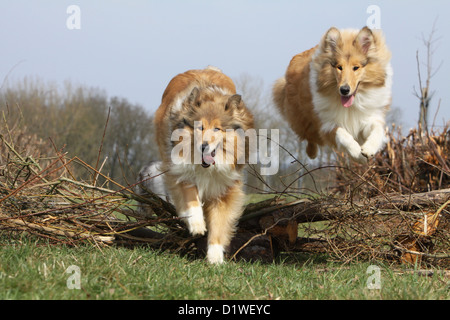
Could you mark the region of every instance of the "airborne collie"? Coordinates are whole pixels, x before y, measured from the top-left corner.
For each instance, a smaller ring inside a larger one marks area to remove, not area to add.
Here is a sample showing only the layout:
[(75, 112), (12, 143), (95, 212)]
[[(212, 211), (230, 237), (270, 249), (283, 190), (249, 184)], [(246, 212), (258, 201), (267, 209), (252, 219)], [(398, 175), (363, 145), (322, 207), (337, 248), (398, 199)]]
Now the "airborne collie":
[(207, 260), (212, 263), (222, 263), (224, 259), (224, 251), (229, 244), (239, 217), (242, 213), (245, 197), (243, 191), (242, 170), (246, 162), (238, 161), (239, 152), (245, 144), (245, 137), (234, 132), (238, 129), (246, 130), (253, 128), (253, 117), (244, 104), (231, 79), (214, 66), (201, 70), (191, 70), (176, 76), (169, 83), (162, 97), (162, 102), (155, 115), (156, 137), (162, 162), (161, 171), (169, 170), (165, 175), (166, 183), (178, 214), (184, 221), (192, 235), (202, 235), (208, 230), (207, 243)]
[(329, 145), (345, 151), (354, 159), (360, 162), (365, 162), (367, 158), (373, 157), (383, 146), (386, 140), (384, 132), (385, 116), (391, 103), (391, 90), (393, 73), (390, 63), (391, 54), (386, 45), (383, 35), (378, 31), (372, 31), (366, 27), (359, 30), (339, 30), (333, 27), (326, 32), (318, 46), (293, 57), (287, 69), (285, 76), (276, 82), (273, 89), (274, 102), (290, 125), (300, 138), (308, 142), (306, 150), (309, 158), (316, 158), (318, 146)]

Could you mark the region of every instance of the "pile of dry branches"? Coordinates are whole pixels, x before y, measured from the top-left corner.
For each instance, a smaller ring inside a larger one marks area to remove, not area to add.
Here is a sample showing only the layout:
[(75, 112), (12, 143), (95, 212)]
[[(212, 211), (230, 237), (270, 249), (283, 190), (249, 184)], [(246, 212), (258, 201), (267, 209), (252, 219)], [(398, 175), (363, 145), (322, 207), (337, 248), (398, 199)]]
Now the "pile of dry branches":
[(354, 180), (360, 178), (364, 181), (370, 181), (361, 192), (368, 197), (381, 193), (397, 192), (403, 194), (432, 191), (450, 187), (450, 129), (449, 124), (440, 132), (435, 132), (419, 134), (417, 129), (412, 129), (406, 137), (402, 135), (400, 127), (387, 131), (388, 141), (383, 151), (377, 154), (375, 158), (369, 162), (369, 166), (353, 163), (349, 166), (348, 159), (342, 154), (337, 157), (337, 180), (340, 191), (345, 191), (348, 186), (352, 185)]
[[(443, 257), (442, 263), (449, 265), (449, 242), (450, 237), (449, 212), (447, 208), (450, 198), (450, 132), (448, 124), (441, 132), (434, 132), (419, 134), (417, 129), (412, 129), (405, 138), (399, 128), (387, 132), (388, 142), (385, 148), (368, 165), (352, 164), (351, 169), (343, 155), (338, 156), (336, 169), (337, 189), (355, 202), (372, 204), (375, 199), (383, 199), (383, 205), (378, 204), (371, 213), (375, 217), (377, 212), (389, 219), (378, 222), (382, 225), (389, 221), (390, 226), (382, 236), (383, 242), (388, 243), (401, 255), (401, 260), (414, 263), (424, 257), (433, 258), (432, 252), (441, 252), (433, 257)], [(359, 225), (363, 229), (378, 224), (377, 219), (373, 221), (367, 220), (360, 224), (356, 221), (347, 221), (346, 224)], [(361, 245), (373, 242), (367, 234)], [(365, 232), (359, 232), (361, 236)]]
[[(163, 246), (162, 234), (152, 230), (142, 229), (147, 226), (159, 226), (155, 229), (165, 229), (166, 235), (183, 234), (184, 230), (177, 219), (173, 207), (156, 196), (141, 198), (133, 191), (135, 185), (121, 186), (102, 173), (101, 168), (95, 168), (76, 157), (70, 159), (64, 154), (55, 149), (51, 157), (41, 155), (43, 148), (40, 148), (42, 142), (35, 137), (17, 132), (13, 135), (0, 135), (0, 230), (4, 236), (7, 232), (27, 232), (47, 239), (52, 242), (58, 242), (73, 245), (81, 241), (90, 241), (98, 245), (103, 244), (120, 243), (127, 239)], [(81, 166), (90, 173), (92, 181), (78, 181), (72, 173), (74, 166)], [(136, 200), (151, 206), (157, 214), (143, 216)], [(141, 238), (136, 230), (145, 230), (154, 236), (161, 235), (159, 239), (151, 239), (146, 236)], [(171, 244), (176, 244), (177, 237), (171, 236)], [(107, 182), (99, 186), (100, 179)]]
[[(325, 252), (342, 262), (358, 259), (390, 259), (410, 263), (425, 263), (443, 266), (448, 266), (450, 248), (449, 217), (450, 189), (439, 189), (448, 183), (448, 140), (445, 135), (439, 138), (432, 138), (435, 144), (428, 148), (417, 143), (417, 138), (410, 135), (397, 143), (393, 143), (374, 161), (378, 164), (363, 172), (344, 170), (346, 174), (351, 171), (352, 177), (339, 177), (344, 181), (351, 178), (354, 188), (337, 196), (317, 196), (310, 198), (289, 197), (289, 189), (274, 198), (247, 205), (229, 250), (230, 257), (238, 259), (272, 261), (279, 252)], [(150, 192), (143, 196), (135, 191), (138, 183), (122, 186), (102, 173), (101, 160), (94, 167), (76, 157), (70, 158), (55, 147), (43, 149), (41, 140), (17, 131), (0, 135), (0, 237), (9, 233), (26, 232), (55, 243), (74, 245), (83, 242), (90, 242), (96, 245), (147, 245), (154, 248), (194, 254), (202, 253), (206, 245), (205, 237), (191, 237), (177, 216), (173, 206)], [(79, 181), (73, 174), (73, 166), (80, 166), (90, 173), (90, 181)], [(432, 184), (436, 191), (415, 194), (410, 191)], [(404, 165), (415, 159), (413, 169)], [(428, 157), (438, 154), (436, 162)], [(426, 183), (419, 182), (422, 176), (427, 178)], [(369, 189), (356, 195), (355, 190)], [(425, 164), (427, 172), (420, 171)]]

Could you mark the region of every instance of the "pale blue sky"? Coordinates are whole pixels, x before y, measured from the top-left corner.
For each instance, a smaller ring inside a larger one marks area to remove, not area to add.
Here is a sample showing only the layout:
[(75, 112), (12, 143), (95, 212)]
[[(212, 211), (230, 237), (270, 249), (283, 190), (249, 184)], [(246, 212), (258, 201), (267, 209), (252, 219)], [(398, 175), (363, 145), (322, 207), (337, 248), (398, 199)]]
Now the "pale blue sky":
[[(430, 115), (431, 121), (434, 117), (438, 100), (443, 99), (435, 124), (442, 125), (444, 120), (450, 121), (450, 63), (449, 59), (450, 41), (447, 33), (450, 29), (450, 0), (411, 1), (367, 1), (345, 0), (339, 1), (237, 0), (211, 1), (201, 0), (167, 1), (58, 0), (12, 1), (0, 0), (0, 35), (1, 43), (0, 80), (9, 75), (9, 84), (29, 76), (36, 76), (43, 80), (62, 84), (66, 79), (78, 84), (104, 89), (109, 96), (119, 96), (141, 105), (151, 113), (158, 107), (163, 90), (174, 75), (189, 69), (215, 65), (234, 79), (244, 73), (264, 80), (264, 92), (269, 92), (274, 80), (283, 75), (292, 56), (317, 44), (324, 32), (331, 26), (359, 28), (365, 25), (369, 15), (366, 11), (369, 5), (379, 5), (381, 12), (381, 25), (393, 55), (392, 61), (394, 72), (393, 106), (401, 108), (405, 127), (415, 126), (418, 116), (418, 100), (413, 95), (413, 86), (418, 87), (416, 60), (416, 50), (420, 50), (421, 60), (425, 61), (426, 53), (420, 37), (428, 35), (435, 20), (439, 39), (434, 61), (436, 66), (444, 61), (439, 71), (432, 80), (432, 88), (436, 90)], [(74, 4), (81, 8), (81, 30), (70, 30), (66, 27), (67, 7)]]

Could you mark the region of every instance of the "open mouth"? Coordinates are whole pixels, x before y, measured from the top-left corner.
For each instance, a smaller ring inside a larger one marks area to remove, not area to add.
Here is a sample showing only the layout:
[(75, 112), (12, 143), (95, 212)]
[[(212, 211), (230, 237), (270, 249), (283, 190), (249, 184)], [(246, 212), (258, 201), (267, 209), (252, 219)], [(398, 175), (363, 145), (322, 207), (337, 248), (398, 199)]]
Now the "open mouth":
[(215, 160), (214, 158), (216, 154), (215, 150), (214, 149), (211, 153), (207, 154), (203, 153), (202, 156), (202, 164), (201, 164), (203, 168), (208, 168), (211, 164), (214, 165), (215, 165)]
[(348, 108), (353, 105), (355, 97), (355, 96), (359, 87), (360, 82), (359, 81), (353, 93), (345, 96), (341, 95), (341, 104), (346, 108)]
[(353, 104), (355, 96), (355, 94), (351, 94), (353, 95), (343, 96), (341, 96), (341, 103), (345, 108), (349, 108)]

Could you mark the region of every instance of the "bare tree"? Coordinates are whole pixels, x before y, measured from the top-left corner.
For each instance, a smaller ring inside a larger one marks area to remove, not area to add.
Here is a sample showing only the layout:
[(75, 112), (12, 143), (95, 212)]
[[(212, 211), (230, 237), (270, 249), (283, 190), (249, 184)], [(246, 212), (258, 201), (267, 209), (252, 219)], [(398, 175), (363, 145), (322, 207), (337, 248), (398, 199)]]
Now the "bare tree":
[[(106, 93), (99, 89), (75, 85), (67, 81), (63, 87), (50, 83), (45, 83), (38, 79), (25, 79), (23, 81), (1, 89), (0, 96), (0, 115), (4, 121), (0, 126), (6, 126), (20, 129), (28, 134), (35, 135), (50, 144), (49, 138), (58, 149), (68, 153), (68, 157), (76, 157), (95, 168), (99, 163), (105, 163), (102, 172), (121, 183), (134, 180), (141, 168), (157, 158), (157, 152), (153, 133), (152, 118), (142, 106), (130, 103), (126, 99), (114, 97), (109, 99)], [(93, 179), (92, 173), (78, 165), (73, 167), (73, 174), (84, 180)], [(111, 108), (110, 118), (108, 112)]]
[(140, 169), (154, 160), (157, 160), (158, 154), (154, 136), (153, 123), (153, 118), (139, 105), (135, 105), (122, 98), (114, 97), (110, 99), (111, 113), (111, 118), (108, 127), (105, 143), (105, 148), (107, 152), (108, 160), (107, 168), (111, 176), (119, 180), (127, 180), (124, 182), (129, 182), (134, 181)]
[(441, 38), (436, 38), (436, 34), (437, 30), (436, 28), (437, 18), (434, 23), (431, 31), (427, 38), (422, 34), (422, 40), (427, 52), (427, 56), (425, 64), (426, 73), (425, 74), (426, 78), (424, 83), (422, 79), (421, 65), (419, 57), (419, 50), (416, 51), (416, 57), (418, 73), (419, 83), (419, 93), (415, 88), (415, 93), (416, 97), (420, 100), (420, 106), (418, 126), (420, 136), (425, 133), (426, 135), (428, 132), (428, 112), (430, 104), (434, 91), (430, 91), (430, 83), (432, 78), (439, 70), (442, 64), (442, 61), (437, 68), (433, 68), (433, 55), (436, 50), (436, 44)]

